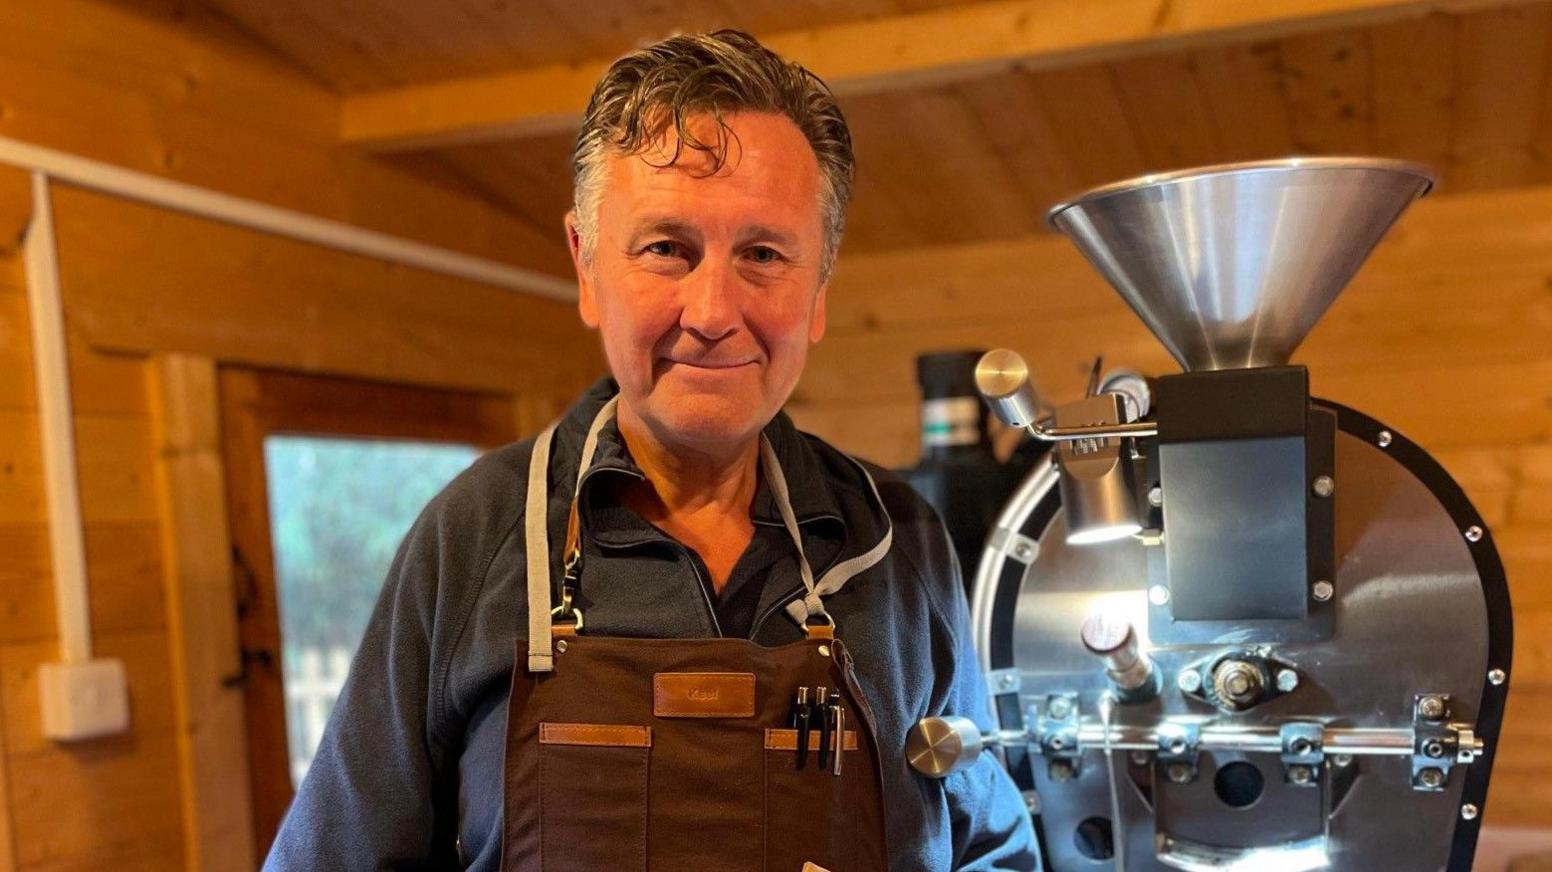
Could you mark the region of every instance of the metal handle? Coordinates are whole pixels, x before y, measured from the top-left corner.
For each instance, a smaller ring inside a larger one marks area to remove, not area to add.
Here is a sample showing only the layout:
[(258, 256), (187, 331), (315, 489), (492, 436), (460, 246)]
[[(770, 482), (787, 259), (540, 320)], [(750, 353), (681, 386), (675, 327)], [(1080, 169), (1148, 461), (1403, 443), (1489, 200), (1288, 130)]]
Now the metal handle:
[(906, 743), (907, 760), (914, 769), (930, 778), (941, 778), (974, 765), (989, 738), (995, 741), (994, 734), (985, 737), (975, 723), (967, 718), (956, 716), (922, 718), (908, 733)]
[(1018, 353), (1008, 349), (996, 349), (985, 353), (977, 363), (975, 374), (977, 388), (997, 417), (1007, 425), (1023, 429), (1033, 437), (1041, 441), (1058, 442), (1094, 439), (1153, 436), (1157, 434), (1157, 426), (1151, 422), (1138, 422), (1102, 425), (1069, 426), (1063, 427), (1042, 425), (1038, 421), (1039, 397), (1032, 383), (1027, 363)]

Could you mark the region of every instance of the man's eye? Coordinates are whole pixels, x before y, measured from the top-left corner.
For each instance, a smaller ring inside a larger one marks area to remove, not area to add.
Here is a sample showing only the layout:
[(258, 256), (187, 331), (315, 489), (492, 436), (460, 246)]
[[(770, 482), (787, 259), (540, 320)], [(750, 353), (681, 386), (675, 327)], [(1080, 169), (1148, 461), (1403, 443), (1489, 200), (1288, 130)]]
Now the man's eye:
[(771, 264), (781, 260), (781, 255), (776, 250), (766, 246), (757, 246), (749, 250), (749, 256), (756, 264)]
[(645, 247), (644, 251), (651, 254), (664, 257), (675, 257), (682, 253), (680, 246), (676, 243), (670, 240), (660, 240), (651, 243)]

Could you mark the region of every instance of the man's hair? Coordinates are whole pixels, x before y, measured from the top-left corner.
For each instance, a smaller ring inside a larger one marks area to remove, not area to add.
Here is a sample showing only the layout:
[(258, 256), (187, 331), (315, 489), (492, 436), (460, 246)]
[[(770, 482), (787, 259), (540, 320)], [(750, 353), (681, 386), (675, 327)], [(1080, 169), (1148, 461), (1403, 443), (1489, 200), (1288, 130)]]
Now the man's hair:
[[(573, 151), (574, 211), (583, 260), (590, 263), (596, 241), (597, 208), (608, 154), (638, 155), (662, 139), (671, 125), (677, 137), (672, 155), (661, 165), (672, 166), (687, 147), (712, 157), (711, 174), (721, 169), (728, 157), (729, 130), (723, 115), (747, 111), (785, 115), (801, 130), (819, 162), (824, 243), (821, 264), (821, 281), (831, 275), (844, 227), (846, 208), (852, 192), (854, 160), (849, 129), (827, 84), (797, 63), (787, 62), (746, 33), (733, 29), (708, 33), (677, 35), (626, 55), (610, 66), (592, 92)], [(697, 138), (687, 126), (690, 119), (705, 114), (716, 121), (716, 135), (710, 142)]]

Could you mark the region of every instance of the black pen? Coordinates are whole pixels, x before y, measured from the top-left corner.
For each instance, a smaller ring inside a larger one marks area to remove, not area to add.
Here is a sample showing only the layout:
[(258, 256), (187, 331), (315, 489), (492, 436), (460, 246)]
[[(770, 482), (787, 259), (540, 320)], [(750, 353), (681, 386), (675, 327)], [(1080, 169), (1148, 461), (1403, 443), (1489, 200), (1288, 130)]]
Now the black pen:
[(820, 686), (817, 691), (814, 709), (814, 716), (819, 722), (818, 766), (822, 772), (829, 764), (831, 745), (831, 730), (832, 726), (828, 708), (829, 692), (826, 687)]
[(791, 718), (791, 725), (796, 731), (796, 759), (795, 768), (801, 770), (805, 765), (810, 731), (811, 707), (809, 701), (809, 688), (805, 686), (799, 686), (796, 699)]

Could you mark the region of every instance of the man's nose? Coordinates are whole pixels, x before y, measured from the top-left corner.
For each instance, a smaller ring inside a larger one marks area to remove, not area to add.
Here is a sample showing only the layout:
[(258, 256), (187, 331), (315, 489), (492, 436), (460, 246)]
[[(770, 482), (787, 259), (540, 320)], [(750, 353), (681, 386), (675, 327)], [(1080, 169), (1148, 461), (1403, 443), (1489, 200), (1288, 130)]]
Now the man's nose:
[(737, 330), (740, 320), (737, 301), (736, 275), (718, 258), (706, 257), (684, 278), (680, 327), (704, 340), (713, 341), (723, 339)]

